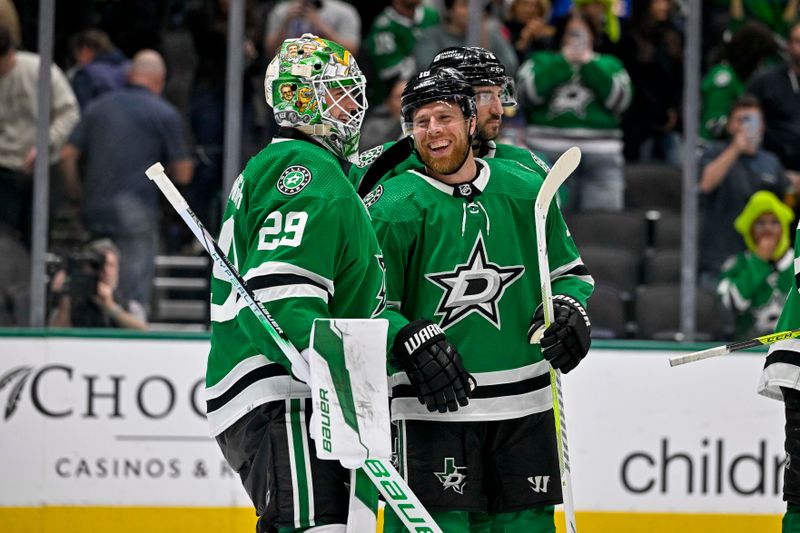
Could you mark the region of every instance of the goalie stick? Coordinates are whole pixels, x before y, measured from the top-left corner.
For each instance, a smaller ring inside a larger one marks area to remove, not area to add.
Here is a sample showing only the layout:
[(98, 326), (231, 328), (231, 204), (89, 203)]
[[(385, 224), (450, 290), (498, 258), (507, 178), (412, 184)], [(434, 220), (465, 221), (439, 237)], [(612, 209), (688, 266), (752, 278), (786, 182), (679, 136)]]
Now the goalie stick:
[[(231, 262), (191, 209), (186, 201), (166, 174), (161, 163), (156, 163), (146, 170), (147, 177), (154, 182), (214, 261), (215, 265), (221, 268), (237, 292), (258, 318), (268, 333), (291, 363), (292, 371), (298, 379), (308, 383), (310, 377), (309, 365), (261, 302), (256, 299), (237, 269)], [(380, 459), (367, 459), (362, 469), (410, 532), (443, 533), (400, 475), (388, 461)]]
[(800, 337), (800, 328), (796, 329), (778, 332), (747, 340), (735, 342), (729, 344), (678, 356), (674, 356), (669, 359), (669, 363), (671, 367), (714, 357), (721, 356), (755, 347), (770, 345), (779, 341), (796, 338)]
[[(544, 317), (544, 326), (532, 335), (531, 343), (538, 343), (545, 329), (551, 324), (553, 313), (553, 299), (547, 250), (546, 231), (546, 219), (549, 208), (559, 188), (577, 167), (581, 158), (580, 148), (572, 147), (563, 153), (551, 168), (535, 200), (534, 215), (537, 243), (538, 261)], [(564, 505), (565, 519), (568, 533), (576, 533), (576, 527), (567, 439), (564, 403), (561, 382), (561, 372), (550, 366), (551, 389), (553, 400), (558, 449), (559, 465)]]

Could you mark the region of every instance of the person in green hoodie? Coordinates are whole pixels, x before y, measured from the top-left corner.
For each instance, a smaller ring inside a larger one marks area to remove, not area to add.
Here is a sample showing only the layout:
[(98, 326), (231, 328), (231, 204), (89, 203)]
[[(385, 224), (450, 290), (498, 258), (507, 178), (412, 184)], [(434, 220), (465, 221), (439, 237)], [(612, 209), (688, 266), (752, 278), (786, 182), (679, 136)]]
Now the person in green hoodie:
[(734, 223), (735, 230), (741, 234), (747, 247), (745, 251), (730, 257), (723, 265), (717, 291), (725, 308), (732, 312), (735, 321), (735, 336), (737, 340), (764, 335), (774, 331), (792, 282), (794, 250), (790, 246), (790, 225), (794, 217), (792, 209), (781, 201), (772, 192), (761, 190), (752, 196)]

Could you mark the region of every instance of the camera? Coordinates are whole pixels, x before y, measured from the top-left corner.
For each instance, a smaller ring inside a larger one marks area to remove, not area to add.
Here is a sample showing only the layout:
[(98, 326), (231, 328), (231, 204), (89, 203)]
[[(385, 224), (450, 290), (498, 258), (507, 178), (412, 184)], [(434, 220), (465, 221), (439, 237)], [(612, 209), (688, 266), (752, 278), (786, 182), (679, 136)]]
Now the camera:
[(84, 305), (89, 302), (96, 295), (99, 278), (105, 262), (105, 258), (103, 255), (93, 251), (78, 251), (67, 256), (66, 261), (66, 268), (68, 280), (68, 291), (73, 307), (77, 304)]

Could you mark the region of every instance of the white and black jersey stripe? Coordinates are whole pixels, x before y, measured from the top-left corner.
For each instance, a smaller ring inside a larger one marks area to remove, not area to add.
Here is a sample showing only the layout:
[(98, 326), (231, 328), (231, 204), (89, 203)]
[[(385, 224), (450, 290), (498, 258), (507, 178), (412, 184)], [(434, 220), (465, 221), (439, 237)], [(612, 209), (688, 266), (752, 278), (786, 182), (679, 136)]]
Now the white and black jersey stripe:
[(291, 398), (310, 398), (310, 389), (306, 384), (292, 378), (286, 368), (279, 364), (270, 361), (262, 355), (255, 355), (240, 362), (219, 382), (205, 390), (207, 416), (212, 436), (218, 435), (242, 416), (257, 406), (270, 401)]
[(561, 279), (569, 277), (573, 277), (586, 283), (594, 287), (594, 281), (587, 268), (579, 257), (566, 264), (556, 268), (550, 272), (551, 284), (554, 284)]
[(254, 292), (256, 299), (264, 303), (294, 297), (303, 297), (318, 298), (328, 303), (334, 294), (334, 285), (333, 281), (311, 271), (289, 263), (270, 261), (249, 270), (244, 277), (249, 288)]
[(459, 408), (457, 412), (439, 413), (431, 413), (418, 401), (416, 392), (405, 373), (400, 372), (391, 376), (390, 380), (391, 392), (391, 420), (411, 419), (415, 420), (454, 421), (476, 421), (499, 420), (515, 418), (552, 409), (552, 395), (550, 387), (549, 365), (547, 361), (540, 362), (516, 369), (472, 374), (478, 385), (473, 391), (468, 406)]

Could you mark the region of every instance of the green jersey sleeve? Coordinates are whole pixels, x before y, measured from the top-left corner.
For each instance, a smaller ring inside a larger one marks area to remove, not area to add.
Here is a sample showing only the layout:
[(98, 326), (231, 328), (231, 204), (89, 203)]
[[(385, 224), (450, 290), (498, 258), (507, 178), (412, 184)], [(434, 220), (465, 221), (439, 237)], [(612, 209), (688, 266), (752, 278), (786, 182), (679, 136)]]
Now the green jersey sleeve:
[[(783, 400), (783, 395), (780, 388), (785, 387), (800, 390), (800, 341), (793, 339), (787, 339), (774, 343), (770, 348), (758, 387), (758, 392), (763, 395), (774, 399)], [(795, 247), (790, 252), (794, 258), (790, 269), (792, 273), (791, 288), (777, 324), (776, 331), (783, 331), (800, 328), (800, 298), (798, 278), (800, 274), (800, 262), (797, 255), (800, 248), (800, 231), (798, 231), (795, 238)]]
[(609, 111), (618, 115), (626, 110), (632, 99), (633, 88), (630, 78), (621, 61), (617, 58), (608, 54), (600, 54), (580, 67), (579, 71), (585, 85), (595, 93), (599, 102)]

